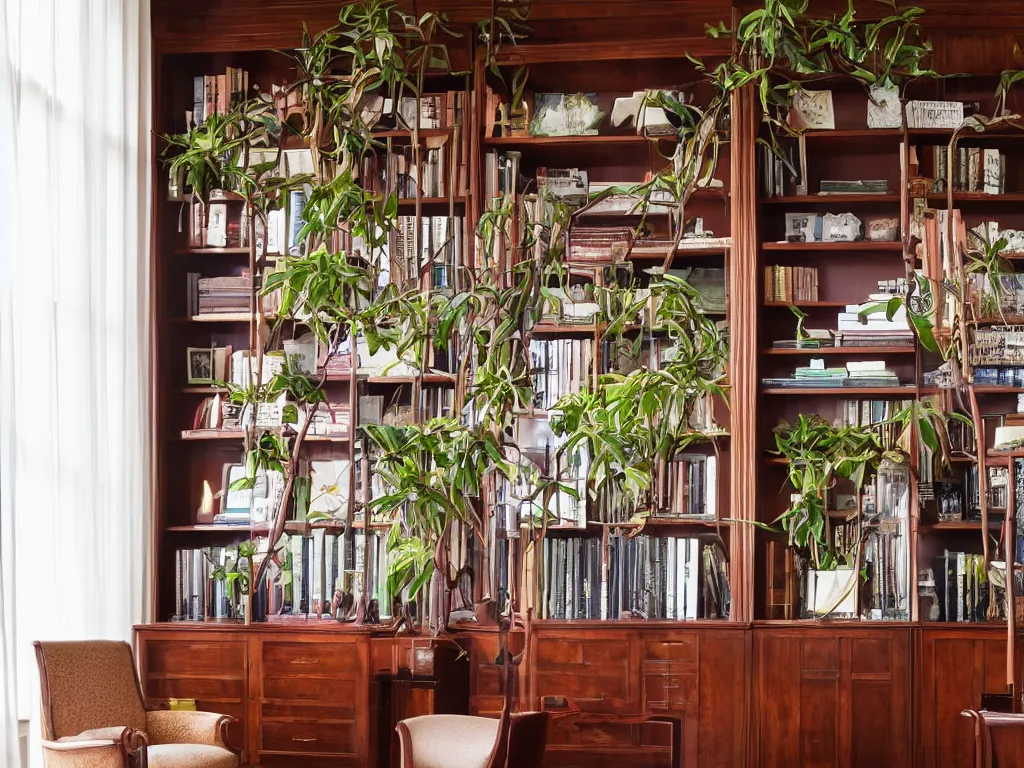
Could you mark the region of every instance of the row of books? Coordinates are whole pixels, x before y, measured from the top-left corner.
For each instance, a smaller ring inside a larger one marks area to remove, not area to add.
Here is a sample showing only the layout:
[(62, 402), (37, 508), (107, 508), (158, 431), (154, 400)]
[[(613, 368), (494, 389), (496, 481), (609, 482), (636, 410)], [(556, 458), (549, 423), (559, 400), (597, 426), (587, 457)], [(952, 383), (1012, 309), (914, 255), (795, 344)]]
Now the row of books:
[(432, 287), (443, 289), (453, 287), (457, 269), (462, 257), (464, 238), (464, 219), (461, 215), (450, 218), (446, 216), (421, 216), (419, 222), (420, 232), (416, 231), (417, 217), (404, 215), (398, 217), (395, 228), (389, 235), (389, 264), (388, 269), (390, 281), (401, 286), (418, 279), (425, 271), (429, 272)]
[(418, 168), (413, 147), (409, 146), (396, 147), (386, 155), (384, 171), (380, 179), (383, 190), (396, 193), (399, 198), (411, 199), (415, 197), (419, 188), (422, 197), (439, 198), (450, 194), (465, 195), (466, 189), (465, 166), (452, 168), (452, 160), (447, 137), (428, 140), (428, 147), (420, 149)]
[(989, 602), (989, 578), (984, 569), (983, 555), (945, 550), (943, 555), (933, 561), (934, 584), (938, 612), (937, 621), (948, 622), (979, 622), (986, 621), (986, 613)]
[(686, 454), (678, 456), (665, 465), (669, 491), (668, 496), (668, 508), (658, 511), (656, 517), (663, 518), (700, 519), (715, 520), (717, 512), (717, 494), (718, 472), (717, 459), (715, 455)]
[(818, 302), (818, 269), (814, 267), (772, 265), (765, 267), (765, 302)]
[[(190, 272), (186, 274), (187, 282), (187, 292), (186, 311), (188, 316), (229, 314), (244, 314), (250, 311), (253, 287), (252, 278), (246, 268), (240, 275), (232, 276), (202, 277), (200, 273)], [(272, 314), (277, 304), (277, 298), (273, 293), (262, 297), (261, 304), (264, 314)]]
[(542, 545), (543, 589), (538, 601), (540, 618), (563, 620), (587, 620), (629, 618), (687, 620), (728, 617), (730, 598), (724, 552), (719, 543), (706, 543), (696, 538), (612, 535), (609, 539), (607, 575), (602, 570), (603, 547), (599, 537), (547, 537)]
[(771, 377), (762, 379), (762, 384), (767, 387), (797, 388), (806, 387), (814, 388), (831, 387), (898, 387), (900, 383), (897, 374), (886, 367), (885, 361), (872, 361), (848, 362), (845, 367), (824, 367), (822, 360), (821, 364), (795, 368), (794, 377)]
[(227, 547), (209, 547), (198, 549), (184, 549), (175, 551), (175, 620), (197, 621), (242, 618), (242, 591), (237, 584), (232, 585), (222, 578), (215, 578), (216, 571), (228, 567), (234, 556)]
[(197, 76), (193, 77), (193, 101), (191, 111), (186, 113), (186, 124), (200, 127), (205, 124), (206, 117), (215, 114), (224, 115), (237, 104), (246, 99), (249, 87), (249, 72), (237, 67), (227, 67), (224, 74)]
[(531, 372), (535, 399), (534, 406), (541, 410), (551, 410), (559, 399), (565, 394), (576, 394), (587, 389), (592, 373), (594, 343), (592, 339), (567, 339), (545, 340), (531, 338), (529, 351)]
[(947, 192), (947, 183), (951, 178), (954, 192), (980, 193), (996, 195), (1004, 193), (1006, 174), (1006, 155), (996, 148), (973, 146), (959, 146), (952, 156), (952, 173), (950, 177), (948, 145), (939, 145), (929, 148), (922, 148), (922, 152), (931, 154), (934, 177), (933, 191), (937, 193)]

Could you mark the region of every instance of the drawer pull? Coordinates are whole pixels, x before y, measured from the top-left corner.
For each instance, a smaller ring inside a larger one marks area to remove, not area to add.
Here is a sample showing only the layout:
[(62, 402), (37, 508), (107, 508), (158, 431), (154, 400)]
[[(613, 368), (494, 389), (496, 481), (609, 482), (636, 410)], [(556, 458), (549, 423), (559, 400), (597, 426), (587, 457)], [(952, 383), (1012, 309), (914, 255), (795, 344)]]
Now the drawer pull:
[(294, 737), (291, 739), (295, 742), (302, 742), (306, 743), (318, 741), (316, 738), (304, 738)]
[(310, 658), (306, 658), (300, 657), (292, 660), (292, 664), (318, 664), (320, 661), (320, 659), (316, 657)]

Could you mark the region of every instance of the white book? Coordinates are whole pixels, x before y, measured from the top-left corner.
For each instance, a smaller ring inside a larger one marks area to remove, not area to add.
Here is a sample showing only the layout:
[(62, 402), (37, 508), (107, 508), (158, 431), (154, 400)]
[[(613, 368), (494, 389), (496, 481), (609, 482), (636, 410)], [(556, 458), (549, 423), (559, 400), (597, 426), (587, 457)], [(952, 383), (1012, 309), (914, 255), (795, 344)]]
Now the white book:
[(675, 551), (675, 557), (676, 571), (672, 577), (675, 581), (676, 609), (673, 618), (678, 619), (684, 619), (686, 615), (686, 567), (687, 539), (681, 538), (674, 538), (671, 542)]
[(705, 462), (705, 514), (716, 519), (717, 519), (717, 457), (714, 455), (709, 455)]
[(325, 591), (324, 587), (326, 575), (326, 562), (325, 539), (326, 533), (323, 528), (316, 528), (312, 532), (313, 562), (311, 574), (312, 602), (311, 612), (319, 616), (323, 611), (323, 603)]
[(206, 245), (212, 247), (226, 247), (227, 241), (227, 205), (224, 203), (213, 203), (208, 206), (208, 217), (207, 226)]
[(966, 554), (963, 552), (957, 552), (957, 559), (956, 577), (957, 583), (957, 621), (965, 621), (964, 610), (964, 578), (966, 571)]
[(677, 603), (676, 580), (676, 573), (678, 565), (676, 559), (676, 549), (674, 540), (668, 538), (667, 545), (667, 554), (666, 571), (667, 575), (665, 587), (666, 593), (666, 601), (665, 618), (672, 619), (677, 618)]
[(983, 186), (982, 191), (987, 194), (1000, 194), (1001, 190), (1002, 168), (1002, 163), (999, 150), (991, 148), (985, 148), (983, 151)]
[(886, 370), (886, 365), (885, 361), (849, 361), (846, 365), (848, 371), (852, 373), (859, 371), (882, 371)]
[(700, 543), (698, 539), (686, 539), (687, 555), (686, 594), (686, 610), (684, 618), (688, 620), (698, 618), (698, 593), (699, 575), (701, 566), (700, 549)]
[(296, 535), (291, 537), (289, 541), (292, 557), (292, 614), (302, 614), (302, 608), (301, 604), (304, 586), (303, 581), (303, 536)]

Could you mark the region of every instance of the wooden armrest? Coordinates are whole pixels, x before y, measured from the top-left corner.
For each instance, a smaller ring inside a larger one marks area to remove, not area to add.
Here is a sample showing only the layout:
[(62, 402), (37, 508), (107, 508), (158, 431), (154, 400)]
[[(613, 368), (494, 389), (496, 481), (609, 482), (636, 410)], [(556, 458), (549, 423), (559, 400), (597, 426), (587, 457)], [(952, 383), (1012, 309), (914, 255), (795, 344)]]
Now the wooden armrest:
[(240, 755), (241, 750), (231, 745), (227, 737), (227, 728), (237, 720), (233, 717), (216, 713), (183, 710), (155, 710), (147, 712), (147, 733), (152, 744), (201, 744), (223, 748)]

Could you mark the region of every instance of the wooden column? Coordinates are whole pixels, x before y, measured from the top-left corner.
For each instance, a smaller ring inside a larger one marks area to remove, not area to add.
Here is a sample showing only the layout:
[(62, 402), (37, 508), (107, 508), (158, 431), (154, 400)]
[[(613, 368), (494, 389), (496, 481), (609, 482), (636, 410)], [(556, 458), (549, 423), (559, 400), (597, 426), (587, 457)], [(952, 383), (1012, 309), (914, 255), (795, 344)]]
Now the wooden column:
[[(755, 520), (758, 469), (756, 415), (758, 392), (758, 324), (759, 318), (756, 161), (755, 142), (758, 127), (756, 94), (748, 88), (733, 95), (731, 106), (731, 162), (732, 184), (731, 218), (732, 248), (729, 256), (730, 348), (729, 376), (731, 419), (731, 487), (732, 517), (739, 521)], [(733, 523), (731, 539), (732, 621), (751, 621), (754, 613), (754, 526), (742, 522)]]

